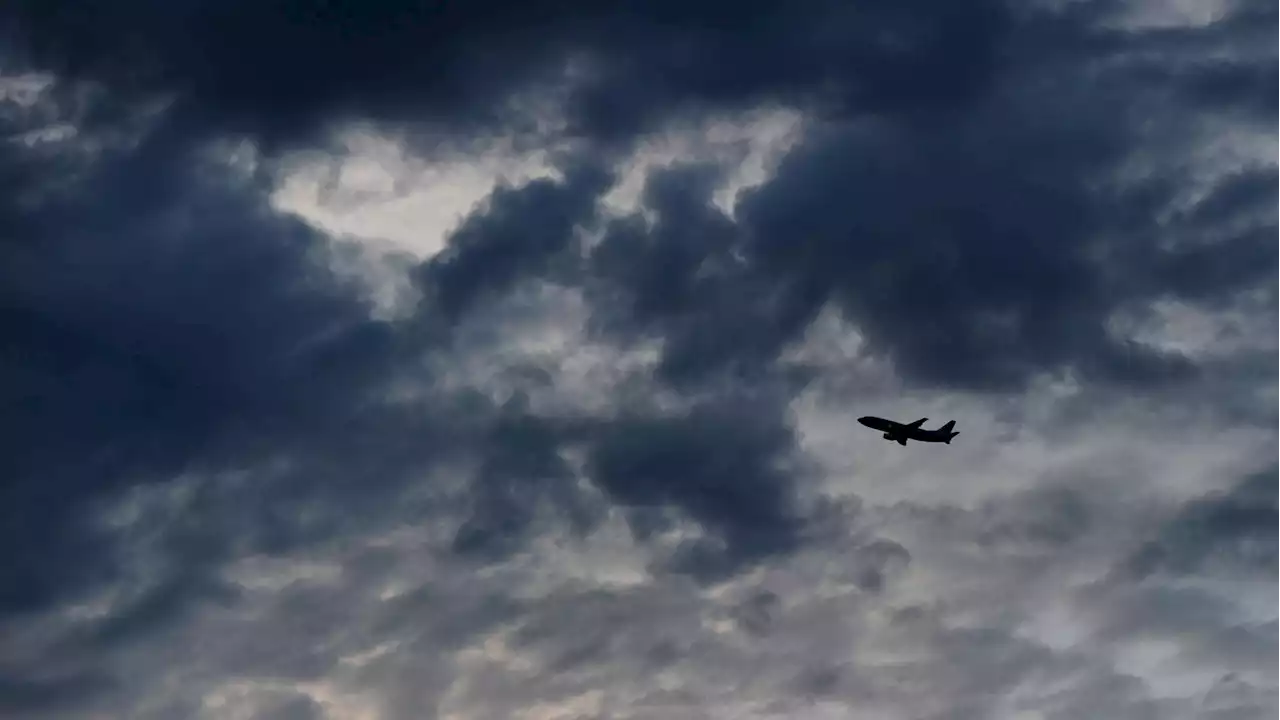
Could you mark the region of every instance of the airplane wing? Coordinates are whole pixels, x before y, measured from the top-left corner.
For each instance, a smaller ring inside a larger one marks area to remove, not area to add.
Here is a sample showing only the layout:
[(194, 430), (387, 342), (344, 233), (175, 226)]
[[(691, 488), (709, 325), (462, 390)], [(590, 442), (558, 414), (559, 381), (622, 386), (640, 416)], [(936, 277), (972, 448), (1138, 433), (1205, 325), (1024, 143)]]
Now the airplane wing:
[(907, 443), (907, 439), (903, 437), (897, 437), (896, 440), (899, 444), (905, 446)]
[(905, 427), (912, 428), (919, 428), (926, 422), (928, 418), (922, 418), (909, 424)]

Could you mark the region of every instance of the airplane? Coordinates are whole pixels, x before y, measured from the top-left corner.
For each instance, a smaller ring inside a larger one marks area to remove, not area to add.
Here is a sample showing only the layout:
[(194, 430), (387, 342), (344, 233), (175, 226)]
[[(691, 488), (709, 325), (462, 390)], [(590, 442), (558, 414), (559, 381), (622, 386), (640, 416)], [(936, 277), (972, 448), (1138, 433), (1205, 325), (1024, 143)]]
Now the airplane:
[(885, 439), (897, 442), (905, 447), (908, 439), (923, 442), (939, 442), (949, 444), (953, 438), (960, 433), (951, 431), (956, 421), (949, 421), (936, 430), (926, 430), (922, 427), (928, 418), (923, 418), (908, 424), (903, 424), (873, 416), (865, 416), (858, 419), (859, 424), (884, 432)]

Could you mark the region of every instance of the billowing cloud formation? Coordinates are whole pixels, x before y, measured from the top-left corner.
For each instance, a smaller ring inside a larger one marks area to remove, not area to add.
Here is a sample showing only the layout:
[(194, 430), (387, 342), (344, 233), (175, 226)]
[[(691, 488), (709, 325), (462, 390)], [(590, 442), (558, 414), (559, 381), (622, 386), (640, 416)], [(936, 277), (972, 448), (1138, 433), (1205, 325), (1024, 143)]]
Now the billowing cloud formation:
[(324, 122), (368, 115), (395, 120), (435, 119), (451, 123), (504, 123), (502, 98), (529, 83), (560, 83), (566, 62), (584, 64), (567, 110), (572, 129), (599, 138), (627, 137), (660, 121), (673, 110), (712, 107), (742, 107), (766, 99), (813, 100), (848, 111), (935, 112), (981, 88), (994, 68), (996, 51), (1015, 20), (1003, 5), (986, 1), (962, 12), (928, 0), (906, 3), (870, 2), (857, 5), (821, 0), (785, 7), (763, 1), (731, 6), (715, 3), (664, 2), (607, 6), (586, 2), (369, 3), (287, 0), (269, 3), (186, 3), (162, 9), (146, 2), (130, 2), (109, 11), (89, 2), (19, 2), (16, 17), (20, 43), (39, 61), (66, 73), (108, 78), (136, 93), (181, 91), (199, 117), (280, 139), (318, 129)]
[[(1268, 717), (1276, 713), (1276, 324), (1275, 8), (1230, 2), (1193, 18), (1129, 3), (794, 2), (790, 3), (117, 3), (17, 1), (0, 9), (8, 45), (0, 71), (0, 324), (5, 340), (0, 390), (0, 711), (22, 717), (847, 717)], [(423, 164), (488, 151), (496, 141), (546, 158), (546, 177), (494, 187), (429, 258), (373, 257), (371, 278), (337, 271), (334, 256), (368, 238), (336, 237), (272, 201), (298, 154), (332, 152), (332, 137), (353, 127), (392, 138)], [(725, 207), (735, 153), (700, 153), (649, 170), (634, 210), (610, 200), (654, 137), (780, 109), (802, 119), (786, 150)], [(959, 421), (953, 446), (891, 445), (853, 422), (863, 414)], [(391, 314), (374, 308), (369, 282), (407, 287), (413, 301)]]

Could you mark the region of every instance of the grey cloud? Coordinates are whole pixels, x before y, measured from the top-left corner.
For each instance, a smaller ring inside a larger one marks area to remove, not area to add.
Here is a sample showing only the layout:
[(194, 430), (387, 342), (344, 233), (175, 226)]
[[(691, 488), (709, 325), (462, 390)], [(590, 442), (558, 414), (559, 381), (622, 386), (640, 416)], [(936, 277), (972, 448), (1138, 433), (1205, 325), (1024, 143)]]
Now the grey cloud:
[(113, 685), (108, 678), (98, 673), (78, 673), (68, 675), (37, 678), (25, 678), (19, 673), (0, 679), (0, 710), (14, 715), (57, 712), (69, 708), (75, 708), (84, 697), (102, 692)]
[(553, 276), (575, 269), (572, 264), (556, 273), (555, 259), (568, 260), (565, 251), (574, 249), (575, 229), (590, 224), (594, 217), (595, 201), (607, 188), (612, 178), (599, 167), (568, 167), (566, 181), (538, 180), (519, 188), (499, 188), (487, 200), (487, 206), (469, 216), (468, 221), (451, 234), (447, 250), (420, 269), (421, 284), (429, 297), (427, 313), (453, 318), (487, 294), (500, 293), (522, 278)]
[(595, 525), (599, 510), (591, 505), (576, 488), (574, 470), (561, 451), (573, 438), (563, 423), (548, 422), (520, 408), (518, 401), (510, 401), (494, 423), (484, 444), (483, 457), (477, 476), (468, 518), (459, 529), (453, 541), (455, 550), (464, 553), (484, 553), (492, 557), (508, 554), (522, 545), (534, 515), (543, 500), (549, 500), (566, 521), (580, 533)]
[(145, 2), (129, 2), (108, 13), (77, 0), (50, 5), (25, 0), (12, 4), (5, 17), (18, 28), (21, 51), (34, 62), (64, 74), (105, 79), (122, 93), (179, 92), (181, 114), (189, 125), (227, 127), (249, 132), (275, 144), (306, 138), (335, 118), (375, 117), (403, 123), (431, 118), (461, 128), (512, 124), (504, 109), (505, 96), (534, 81), (554, 82), (560, 63), (585, 55), (589, 61), (585, 77), (571, 95), (568, 113), (574, 133), (607, 140), (631, 138), (683, 109), (743, 108), (768, 100), (817, 102), (839, 110), (912, 113), (942, 112), (982, 88), (997, 64), (998, 49), (1012, 27), (1012, 13), (998, 2), (984, 2), (960, 10), (928, 0), (850, 4), (820, 0), (784, 7), (758, 2), (729, 6), (718, 3), (657, 2), (638, 6), (551, 2), (492, 2), (428, 5), (398, 1), (369, 6), (353, 2), (323, 3), (301, 0), (265, 5), (221, 5), (194, 0), (160, 10)]
[(984, 509), (987, 517), (978, 539), (979, 544), (995, 552), (1007, 549), (1017, 553), (1053, 553), (1079, 539), (1096, 519), (1096, 510), (1076, 492), (1067, 487), (1057, 487), (1034, 490), (987, 504)]
[(1161, 531), (1159, 537), (1147, 543), (1129, 559), (1128, 568), (1139, 578), (1160, 571), (1176, 575), (1229, 573), (1246, 577), (1277, 573), (1277, 478), (1274, 468), (1247, 478), (1229, 492), (1209, 496), (1189, 503)]
[(636, 216), (613, 222), (591, 259), (597, 277), (611, 284), (598, 291), (597, 303), (605, 333), (625, 339), (652, 334), (666, 339), (660, 374), (678, 385), (696, 384), (717, 371), (748, 378), (759, 377), (777, 355), (784, 343), (817, 314), (822, 298), (821, 291), (800, 284), (774, 288), (767, 285), (767, 268), (759, 271), (743, 264), (734, 254), (742, 245), (742, 230), (712, 204), (712, 193), (723, 171), (711, 165), (677, 167), (650, 176), (643, 197), (646, 207), (657, 216), (653, 228)]
[(801, 521), (791, 495), (792, 479), (786, 466), (793, 447), (792, 432), (772, 403), (732, 398), (700, 406), (686, 415), (669, 419), (625, 418), (609, 427), (590, 451), (589, 470), (592, 478), (614, 501), (624, 506), (641, 508), (670, 506), (679, 509), (714, 533), (716, 538), (687, 547), (676, 564), (696, 575), (711, 578), (774, 554), (788, 551), (798, 544)]
[(1276, 713), (1277, 699), (1274, 689), (1269, 692), (1253, 684), (1234, 673), (1227, 673), (1221, 677), (1205, 695), (1201, 707), (1202, 714), (1211, 720), (1241, 720), (1246, 718), (1263, 717)]
[[(72, 113), (87, 135), (133, 121), (142, 100), (173, 92), (176, 101), (137, 146), (111, 146), (83, 164), (9, 143), (0, 152), (0, 186), (24, 190), (0, 199), (0, 320), (7, 343), (0, 383), (0, 623), (65, 622), (64, 636), (0, 686), (0, 701), (20, 712), (73, 715), (87, 706), (129, 716), (190, 716), (201, 692), (236, 678), (327, 679), (372, 693), (384, 715), (418, 718), (459, 683), (458, 655), (500, 635), (535, 657), (540, 679), (476, 669), (474, 690), (500, 709), (616, 682), (674, 715), (748, 691), (747, 677), (785, 662), (759, 685), (779, 712), (795, 711), (788, 692), (915, 717), (981, 716), (1042, 676), (1071, 688), (1030, 701), (1052, 717), (1159, 717), (1179, 705), (1105, 666), (1112, 646), (1093, 638), (1056, 650), (1019, 634), (1038, 589), (1090, 551), (1124, 552), (1143, 508), (1108, 503), (1065, 481), (988, 502), (975, 511), (920, 505), (917, 513), (846, 512), (804, 497), (815, 490), (789, 410), (802, 378), (786, 377), (775, 361), (825, 307), (834, 307), (913, 389), (1003, 391), (1010, 402), (1038, 374), (1067, 372), (1111, 401), (1159, 387), (1222, 408), (1204, 373), (1247, 395), (1261, 376), (1124, 343), (1105, 329), (1113, 311), (1171, 297), (1215, 309), (1252, 290), (1274, 291), (1275, 175), (1242, 171), (1166, 221), (1191, 179), (1157, 168), (1127, 186), (1106, 182), (1143, 153), (1183, 158), (1203, 118), (1250, 130), (1272, 118), (1274, 47), (1256, 28), (1274, 22), (1274, 8), (1247, 6), (1199, 30), (1099, 29), (1117, 3), (1083, 3), (1058, 12), (983, 2), (655, 3), (617, 8), (571, 3), (121, 3), (108, 13), (90, 3), (17, 0), (0, 11), (21, 66), (56, 70), (68, 103), (72, 77), (104, 81), (104, 94)], [(537, 136), (506, 104), (512, 92), (555, 90), (583, 155), (556, 158), (566, 178), (499, 189), (458, 227), (444, 253), (413, 272), (425, 299), (409, 322), (373, 321), (359, 295), (314, 261), (330, 239), (265, 203), (268, 173), (238, 179), (203, 160), (203, 141), (247, 134), (270, 166), (282, 148), (316, 146), (334, 124), (442, 125), (452, 138), (504, 129)], [(1176, 641), (1196, 668), (1240, 673), (1212, 691), (1205, 712), (1245, 714), (1274, 705), (1274, 688), (1244, 675), (1274, 660), (1274, 619), (1245, 618), (1212, 584), (1274, 576), (1274, 473), (1189, 505), (1101, 583), (1067, 601), (1120, 644), (1149, 636)], [(531, 279), (581, 287), (592, 305), (591, 337), (606, 342), (663, 341), (655, 388), (677, 399), (547, 418), (523, 403), (445, 389), (429, 360), (453, 346), (455, 324)], [(616, 152), (669, 121), (774, 103), (807, 111), (807, 134), (769, 181), (743, 195), (731, 218), (710, 203), (726, 168), (695, 164), (651, 175), (642, 200), (657, 220), (617, 219), (584, 261), (573, 231), (594, 226)], [(543, 568), (522, 555), (545, 508), (580, 541), (621, 510), (649, 568), (636, 589), (514, 597)], [(390, 598), (383, 587), (414, 570), (413, 551), (370, 551), (341, 565), (340, 581), (258, 592), (221, 577), (238, 559), (322, 555), (404, 527), (426, 528), (441, 545), (420, 551), (435, 573)], [(190, 494), (111, 526), (102, 512), (181, 486)], [(924, 600), (912, 596), (948, 558), (975, 575)], [(180, 680), (180, 697), (142, 698), (135, 667)], [(794, 565), (805, 579), (743, 589), (733, 583)], [(71, 604), (108, 590), (105, 616), (75, 621)], [(662, 532), (687, 523), (703, 532), (668, 554)], [(350, 670), (341, 660), (393, 640), (399, 647)], [(298, 698), (262, 712), (315, 716), (316, 705)], [(887, 668), (873, 652), (914, 649), (914, 662)], [(653, 674), (674, 668), (688, 685), (655, 689)], [(847, 482), (855, 491), (874, 466), (857, 458)], [(114, 672), (63, 671), (73, 655)], [(4, 117), (6, 136), (31, 129), (30, 119)], [(422, 389), (414, 402), (393, 397), (403, 383)]]
[[(1038, 130), (1047, 120), (1029, 117), (1005, 127), (977, 116), (918, 134), (896, 130), (839, 132), (829, 138), (813, 138), (785, 160), (777, 178), (745, 199), (741, 212), (746, 254), (769, 280), (744, 293), (750, 298), (802, 287), (810, 304), (823, 297), (835, 298), (877, 346), (892, 355), (903, 372), (924, 381), (982, 387), (1020, 382), (1032, 373), (1068, 363), (1104, 375), (1119, 373), (1122, 352), (1103, 336), (1102, 321), (1118, 300), (1106, 285), (1106, 273), (1086, 259), (1099, 208), (1081, 193), (1083, 178), (1095, 172), (1089, 138), (1085, 130)], [(1123, 361), (1161, 375), (1178, 369), (1179, 363), (1136, 355)], [(1015, 203), (995, 202), (996, 197), (1018, 198)], [(999, 110), (1017, 117), (1017, 107)]]
[(290, 699), (279, 701), (276, 705), (261, 712), (259, 716), (264, 720), (323, 720), (327, 715), (320, 704), (307, 697), (295, 697)]
[(614, 418), (540, 418), (522, 409), (519, 400), (509, 402), (489, 430), (471, 499), (469, 515), (454, 540), (456, 550), (483, 551), (497, 558), (517, 548), (544, 499), (579, 535), (595, 527), (603, 510), (577, 490), (577, 474), (564, 455), (565, 450), (580, 450), (585, 454), (584, 478), (601, 491), (608, 502), (626, 510), (634, 536), (643, 539), (672, 526), (671, 510), (700, 526), (707, 535), (679, 546), (668, 568), (709, 580), (722, 578), (773, 555), (786, 553), (804, 542), (805, 512), (793, 494), (803, 466), (797, 458), (793, 431), (776, 399), (766, 393), (761, 397), (711, 394), (686, 410), (656, 414), (635, 409)]
[(8, 544), (24, 547), (33, 541), (47, 550), (40, 555), (26, 553), (5, 564), (9, 591), (31, 594), (11, 602), (26, 607), (49, 600), (51, 573), (68, 577), (94, 566), (76, 561), (78, 549), (93, 551), (93, 538), (82, 535), (90, 500), (121, 490), (122, 483), (142, 481), (218, 460), (213, 456), (250, 434), (297, 433), (305, 417), (325, 414), (349, 402), (369, 359), (381, 353), (379, 331), (364, 320), (364, 307), (320, 286), (307, 287), (310, 268), (303, 255), (314, 235), (299, 224), (269, 216), (259, 202), (237, 188), (201, 186), (194, 168), (182, 168), (183, 150), (160, 142), (94, 178), (85, 196), (44, 208), (29, 221), (38, 229), (5, 262), (4, 317), (17, 351), (6, 374), (5, 463)]

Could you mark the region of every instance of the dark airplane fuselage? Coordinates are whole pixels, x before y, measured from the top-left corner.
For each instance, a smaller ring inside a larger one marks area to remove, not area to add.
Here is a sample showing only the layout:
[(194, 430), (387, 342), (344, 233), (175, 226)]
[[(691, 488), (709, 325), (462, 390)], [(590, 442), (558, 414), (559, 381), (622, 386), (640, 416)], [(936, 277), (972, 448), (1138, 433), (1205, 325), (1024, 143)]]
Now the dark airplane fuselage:
[(860, 424), (885, 433), (885, 439), (896, 441), (905, 446), (907, 440), (914, 440), (920, 442), (949, 443), (958, 433), (951, 430), (955, 423), (949, 422), (941, 428), (936, 430), (927, 430), (922, 427), (923, 419), (915, 424), (904, 424), (873, 416), (865, 416), (858, 419)]

